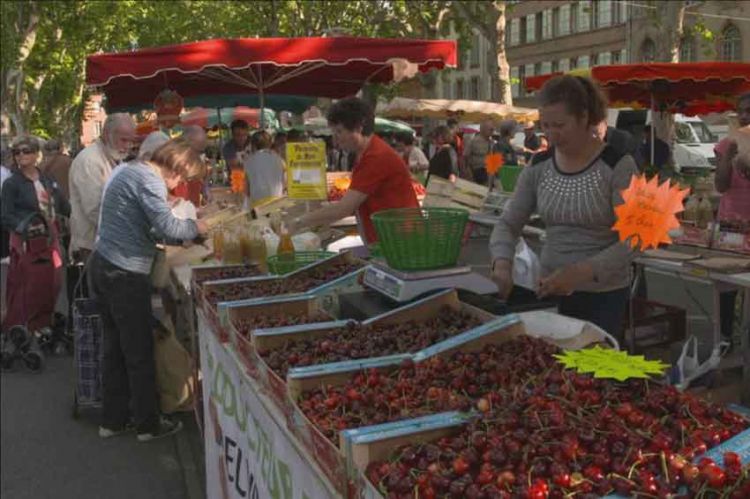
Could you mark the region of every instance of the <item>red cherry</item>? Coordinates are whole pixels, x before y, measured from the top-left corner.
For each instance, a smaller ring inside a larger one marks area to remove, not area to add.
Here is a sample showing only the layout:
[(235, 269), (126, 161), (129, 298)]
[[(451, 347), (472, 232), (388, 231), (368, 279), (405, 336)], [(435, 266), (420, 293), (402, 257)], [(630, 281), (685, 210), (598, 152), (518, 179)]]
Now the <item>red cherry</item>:
[(560, 473), (562, 474), (557, 474), (553, 476), (553, 483), (558, 486), (564, 488), (569, 488), (571, 483), (571, 476), (567, 473)]
[(737, 453), (733, 452), (725, 452), (723, 456), (723, 460), (725, 468), (732, 469), (739, 469), (742, 467), (742, 463), (740, 457)]
[(461, 457), (457, 457), (453, 462), (452, 466), (455, 473), (459, 475), (463, 475), (467, 472), (469, 468), (469, 464)]

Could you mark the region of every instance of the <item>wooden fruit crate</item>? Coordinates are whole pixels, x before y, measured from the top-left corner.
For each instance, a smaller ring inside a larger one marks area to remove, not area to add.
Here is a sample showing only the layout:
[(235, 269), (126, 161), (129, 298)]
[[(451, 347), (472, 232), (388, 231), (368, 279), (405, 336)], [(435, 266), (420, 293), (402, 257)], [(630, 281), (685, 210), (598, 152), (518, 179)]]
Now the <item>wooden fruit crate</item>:
[(471, 213), (475, 213), (481, 210), (489, 191), (488, 187), (473, 183), (462, 179), (458, 179), (453, 183), (439, 177), (431, 176), (426, 189), (427, 193), (423, 202), (423, 207), (449, 207), (466, 209)]

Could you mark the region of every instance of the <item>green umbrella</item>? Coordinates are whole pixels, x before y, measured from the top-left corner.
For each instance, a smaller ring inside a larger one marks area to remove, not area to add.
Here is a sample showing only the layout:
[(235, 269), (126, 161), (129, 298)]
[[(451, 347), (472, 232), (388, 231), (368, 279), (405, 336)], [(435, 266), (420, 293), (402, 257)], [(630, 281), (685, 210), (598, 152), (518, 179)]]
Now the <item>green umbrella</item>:
[[(304, 125), (294, 125), (292, 129), (309, 132), (315, 135), (323, 136), (332, 134), (326, 119), (322, 117), (306, 119)], [(414, 134), (414, 129), (402, 122), (375, 117), (375, 131), (378, 133), (385, 133), (406, 132)]]

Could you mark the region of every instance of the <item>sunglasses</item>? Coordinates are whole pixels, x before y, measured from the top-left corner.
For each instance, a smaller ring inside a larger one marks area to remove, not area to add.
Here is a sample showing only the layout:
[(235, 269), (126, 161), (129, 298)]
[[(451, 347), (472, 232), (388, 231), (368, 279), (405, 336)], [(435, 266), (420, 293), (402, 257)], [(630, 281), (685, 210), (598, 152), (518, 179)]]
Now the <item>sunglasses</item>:
[(35, 153), (38, 152), (28, 148), (22, 148), (18, 149), (14, 149), (12, 152), (14, 156), (17, 155), (37, 154)]

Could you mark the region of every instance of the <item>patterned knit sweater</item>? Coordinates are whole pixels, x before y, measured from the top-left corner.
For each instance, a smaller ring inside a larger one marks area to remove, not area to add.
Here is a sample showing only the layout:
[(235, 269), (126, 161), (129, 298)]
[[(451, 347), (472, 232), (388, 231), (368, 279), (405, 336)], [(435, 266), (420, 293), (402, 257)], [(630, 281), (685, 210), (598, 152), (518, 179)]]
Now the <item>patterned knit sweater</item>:
[(531, 165), (522, 171), (515, 192), (494, 229), (490, 242), (490, 250), (494, 259), (513, 259), (517, 242), (523, 228), (533, 213), (538, 213), (546, 226), (546, 240), (541, 256), (542, 274), (547, 275), (568, 265), (583, 261), (593, 264), (595, 280), (578, 287), (579, 291), (608, 291), (628, 286), (630, 277), (629, 266), (635, 254), (619, 241), (617, 233), (612, 230), (615, 220), (614, 207), (622, 202), (620, 192), (628, 186), (632, 175), (638, 171), (632, 156), (620, 154), (607, 145), (586, 169), (578, 173), (568, 174), (559, 170), (554, 159), (554, 149), (535, 155)]

